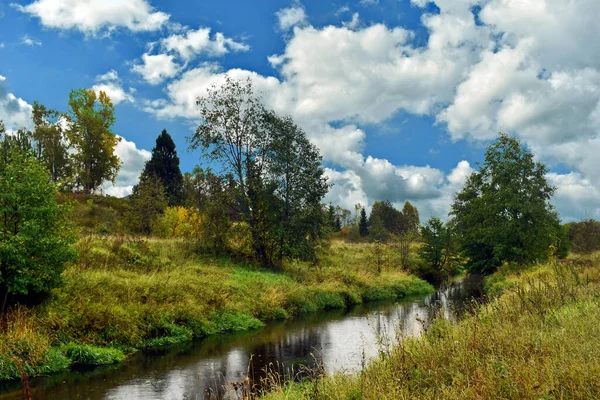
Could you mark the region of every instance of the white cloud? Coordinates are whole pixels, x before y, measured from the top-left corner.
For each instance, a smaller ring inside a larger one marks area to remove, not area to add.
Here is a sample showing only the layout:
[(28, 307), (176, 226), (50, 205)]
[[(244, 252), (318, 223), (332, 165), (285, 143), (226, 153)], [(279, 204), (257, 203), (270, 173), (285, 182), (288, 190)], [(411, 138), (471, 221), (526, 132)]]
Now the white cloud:
[[(250, 77), (264, 94), (267, 105), (292, 116), (306, 131), (328, 161), (343, 170), (331, 169), (327, 173), (341, 184), (339, 189), (332, 189), (331, 198), (349, 197), (347, 202), (383, 199), (388, 196), (392, 201), (413, 200), (430, 213), (447, 214), (453, 194), (472, 170), (468, 162), (462, 160), (450, 174), (425, 166), (400, 166), (363, 153), (368, 137), (359, 125), (384, 123), (399, 112), (435, 117), (439, 126), (446, 127), (451, 139), (484, 142), (495, 137), (501, 129), (524, 139), (542, 161), (552, 164), (562, 163), (572, 170), (571, 174), (551, 176), (558, 184), (557, 201), (560, 212), (574, 219), (577, 207), (593, 209), (589, 213), (597, 213), (600, 207), (589, 202), (600, 189), (600, 168), (597, 159), (600, 152), (600, 40), (600, 26), (596, 23), (600, 2), (593, 0), (565, 1), (455, 0), (434, 0), (441, 12), (422, 15), (421, 22), (429, 34), (426, 45), (418, 46), (413, 42), (414, 34), (400, 26), (389, 27), (379, 23), (361, 28), (358, 15), (341, 26), (314, 27), (307, 24), (304, 10), (299, 3), (289, 9), (298, 8), (302, 11), (278, 13), (282, 31), (293, 28), (282, 52), (269, 57), (269, 63), (279, 71), (279, 79), (237, 69), (226, 71), (237, 78)], [(146, 109), (160, 117), (182, 117), (194, 120), (198, 117), (194, 99), (203, 94), (208, 86), (223, 79), (224, 72), (217, 64), (204, 64), (186, 71), (167, 86), (166, 97), (147, 104)], [(411, 0), (414, 6), (426, 7), (428, 0)], [(477, 24), (474, 13), (480, 5)]]
[(211, 28), (200, 28), (197, 30), (188, 30), (184, 33), (180, 34), (175, 34), (161, 40), (161, 46), (164, 51), (177, 53), (185, 62), (189, 61), (199, 54), (205, 54), (209, 56), (219, 57), (231, 52), (247, 51), (251, 48), (246, 44), (234, 40), (230, 38), (225, 37), (222, 33), (218, 32), (211, 38), (210, 34)]
[(103, 192), (109, 195), (119, 197), (123, 197), (132, 193), (133, 186), (137, 184), (142, 170), (145, 164), (151, 158), (151, 153), (146, 150), (137, 148), (135, 143), (122, 138), (121, 142), (117, 146), (115, 151), (122, 163), (122, 165), (114, 185), (110, 183), (103, 184)]
[(24, 100), (15, 96), (10, 90), (6, 82), (6, 78), (0, 74), (0, 118), (4, 123), (7, 129), (16, 130), (22, 127), (28, 127), (31, 123), (31, 118), (32, 106), (30, 105)]
[[(204, 55), (212, 57), (220, 57), (231, 52), (250, 51), (250, 46), (227, 37), (219, 31), (211, 37), (211, 28), (201, 28), (194, 30), (182, 26), (182, 32), (174, 34), (162, 39), (157, 43), (151, 43), (149, 52), (142, 55), (141, 62), (133, 64), (132, 71), (140, 75), (146, 81), (152, 85), (156, 85), (176, 76), (185, 69), (188, 63), (200, 55)], [(149, 54), (158, 43), (159, 53), (154, 55)]]
[(360, 24), (360, 22), (359, 13), (354, 13), (351, 20), (347, 22), (343, 22), (343, 26), (348, 28), (352, 30), (358, 28)]
[(136, 90), (131, 87), (127, 93), (123, 88), (117, 72), (114, 69), (102, 75), (98, 75), (96, 78), (96, 84), (91, 87), (97, 94), (101, 91), (105, 92), (111, 100), (114, 105), (116, 105), (122, 102), (127, 102), (134, 103), (135, 101), (133, 94)]
[(379, 4), (379, 0), (360, 0), (360, 4), (364, 6), (371, 6)]
[(151, 55), (146, 53), (142, 57), (142, 62), (139, 64), (134, 64), (131, 70), (142, 76), (144, 80), (152, 85), (156, 85), (161, 83), (166, 79), (175, 77), (181, 71), (181, 66), (174, 62), (174, 55), (163, 54)]
[(297, 26), (301, 26), (306, 25), (307, 21), (307, 16), (304, 8), (299, 2), (295, 6), (279, 10), (276, 14), (278, 20), (278, 24), (279, 28), (283, 31), (287, 31), (291, 28)]
[(110, 32), (119, 28), (125, 28), (135, 32), (142, 31), (154, 31), (159, 29), (169, 20), (169, 15), (163, 12), (157, 11), (145, 0), (37, 0), (25, 6), (11, 4), (18, 10), (40, 19), (41, 24), (46, 27), (66, 30), (73, 29), (78, 30), (88, 35), (96, 35), (103, 31)]
[[(42, 42), (27, 35), (24, 35), (21, 40), (21, 44), (31, 47), (42, 46)], [(1, 47), (5, 47), (3, 45), (3, 43)]]

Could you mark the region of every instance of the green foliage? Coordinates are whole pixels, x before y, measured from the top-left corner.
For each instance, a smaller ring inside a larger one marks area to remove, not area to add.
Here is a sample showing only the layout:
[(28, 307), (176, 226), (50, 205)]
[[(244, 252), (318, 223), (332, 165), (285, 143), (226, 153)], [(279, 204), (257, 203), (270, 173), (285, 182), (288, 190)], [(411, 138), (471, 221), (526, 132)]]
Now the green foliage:
[(452, 208), (463, 254), (468, 258), (467, 267), (473, 272), (492, 272), (505, 261), (523, 264), (545, 259), (550, 245), (555, 242), (558, 231), (558, 219), (549, 201), (555, 189), (548, 185), (545, 177), (547, 170), (543, 164), (534, 161), (534, 155), (523, 147), (519, 141), (501, 133), (496, 142), (489, 146), (479, 172), (474, 172), (468, 179), (463, 189), (456, 195)]
[[(241, 82), (228, 77), (222, 86), (210, 88), (206, 96), (198, 99), (198, 103), (203, 121), (190, 139), (192, 149), (201, 149), (205, 159), (218, 162), (221, 167), (220, 178), (228, 194), (225, 201), (213, 202), (212, 207), (221, 207), (221, 212), (213, 211), (219, 221), (226, 213), (231, 213), (248, 225), (252, 237), (253, 257), (261, 264), (271, 266), (282, 266), (284, 256), (316, 261), (316, 244), (326, 231), (327, 219), (320, 203), (328, 189), (318, 150), (290, 117), (281, 117), (274, 112), (264, 109), (259, 98), (254, 95), (251, 81)], [(194, 184), (185, 186), (193, 188)]]
[(24, 153), (19, 147), (3, 148), (0, 154), (0, 280), (2, 312), (4, 312), (7, 294), (30, 295), (47, 292), (61, 283), (61, 275), (65, 264), (74, 260), (75, 253), (71, 246), (73, 239), (69, 232), (65, 217), (66, 207), (57, 204), (55, 197), (56, 188), (50, 181), (49, 174), (30, 153)]
[(98, 96), (93, 89), (72, 90), (69, 96), (69, 105), (71, 109), (67, 115), (70, 123), (67, 136), (76, 152), (72, 155), (76, 176), (76, 184), (83, 187), (86, 193), (90, 194), (103, 184), (107, 180), (114, 182), (119, 171), (121, 162), (114, 150), (121, 139), (114, 134), (110, 129), (115, 122), (114, 107), (106, 93), (101, 91)]
[(380, 242), (384, 243), (388, 241), (390, 234), (388, 230), (386, 229), (384, 221), (379, 217), (373, 217), (372, 214), (369, 223), (369, 240), (375, 242)]
[(97, 347), (99, 346), (76, 344), (68, 344), (64, 350), (66, 356), (70, 359), (73, 364), (86, 366), (99, 365), (108, 365), (121, 362), (125, 357), (124, 353), (120, 350), (113, 348)]
[(73, 179), (72, 174), (71, 161), (68, 153), (69, 145), (59, 121), (61, 114), (56, 110), (52, 109), (48, 109), (43, 105), (35, 101), (33, 106), (32, 117), (34, 128), (32, 136), (35, 141), (35, 149), (36, 157), (40, 162), (50, 173), (52, 181), (56, 183), (60, 183), (62, 187), (69, 186)]
[(130, 201), (131, 208), (127, 214), (127, 224), (131, 232), (146, 235), (150, 235), (158, 217), (162, 214), (167, 206), (167, 201), (163, 186), (157, 178), (153, 176), (142, 174), (138, 185), (134, 186)]
[(593, 218), (570, 225), (568, 234), (571, 238), (572, 251), (579, 254), (589, 254), (600, 249), (600, 222), (596, 221)]
[(395, 208), (388, 200), (384, 201), (374, 201), (369, 218), (369, 225), (371, 230), (378, 219), (383, 224), (383, 228), (388, 232), (396, 235), (401, 233), (403, 230), (403, 214)]
[(410, 232), (416, 235), (420, 234), (419, 233), (420, 221), (418, 209), (410, 203), (411, 202), (406, 201), (403, 207), (402, 214), (402, 232)]
[(180, 162), (176, 152), (175, 145), (171, 137), (166, 130), (163, 130), (156, 140), (156, 144), (152, 151), (152, 155), (150, 159), (146, 164), (142, 173), (143, 175), (152, 176), (158, 178), (165, 190), (167, 201), (169, 206), (182, 205), (183, 187), (183, 177), (179, 166)]
[(358, 222), (359, 233), (361, 237), (365, 237), (368, 236), (369, 232), (368, 223), (366, 215), (366, 212), (364, 208), (361, 208), (360, 215), (359, 224)]
[(438, 217), (431, 217), (421, 229), (421, 238), (423, 243), (418, 252), (421, 258), (431, 267), (433, 274), (430, 278), (439, 281), (448, 278), (451, 274), (451, 267), (456, 255), (453, 227), (452, 223), (444, 224)]

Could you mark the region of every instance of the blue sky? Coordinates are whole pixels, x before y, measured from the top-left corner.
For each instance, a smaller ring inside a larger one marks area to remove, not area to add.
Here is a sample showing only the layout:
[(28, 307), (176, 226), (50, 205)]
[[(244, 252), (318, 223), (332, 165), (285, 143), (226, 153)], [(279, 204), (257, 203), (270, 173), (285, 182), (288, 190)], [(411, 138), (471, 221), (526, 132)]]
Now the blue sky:
[(600, 13), (600, 4), (596, 0), (516, 2), (501, 0), (444, 0), (282, 1), (224, 1), (88, 0), (17, 0), (0, 3), (0, 118), (13, 130), (26, 123), (33, 100), (66, 112), (69, 90), (84, 87), (107, 91), (115, 103), (117, 119), (114, 131), (125, 139), (118, 150), (124, 164), (116, 186), (106, 185), (106, 193), (125, 195), (132, 189), (157, 135), (165, 127), (175, 139), (185, 172), (200, 162), (197, 153), (188, 153), (185, 137), (192, 133), (198, 117), (193, 102), (211, 84), (220, 82), (226, 73), (238, 78), (250, 78), (264, 94), (265, 103), (279, 112), (292, 115), (322, 152), (328, 176), (334, 184), (326, 200), (350, 208), (357, 202), (369, 205), (376, 200), (388, 199), (400, 206), (406, 199), (416, 204), (424, 215), (446, 216), (452, 197), (482, 157), (485, 147), (501, 129), (522, 139), (551, 169), (548, 179), (558, 188), (554, 202), (565, 221), (599, 216), (600, 173), (596, 154), (600, 151), (600, 47), (597, 40), (600, 30), (592, 16)]

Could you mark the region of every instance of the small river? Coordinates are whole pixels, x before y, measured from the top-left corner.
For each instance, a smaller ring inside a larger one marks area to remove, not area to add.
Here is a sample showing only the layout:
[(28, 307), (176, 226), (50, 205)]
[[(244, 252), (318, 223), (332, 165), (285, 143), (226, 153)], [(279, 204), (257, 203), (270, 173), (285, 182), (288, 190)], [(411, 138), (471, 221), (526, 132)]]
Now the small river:
[[(211, 397), (235, 399), (239, 397), (230, 382), (240, 382), (250, 375), (257, 383), (267, 366), (271, 365), (283, 372), (293, 367), (296, 372), (300, 365), (314, 366), (318, 362), (328, 372), (343, 370), (355, 372), (361, 369), (365, 361), (388, 349), (399, 337), (421, 335), (432, 316), (439, 315), (454, 321), (471, 298), (481, 297), (481, 278), (472, 276), (462, 281), (442, 285), (436, 293), (425, 297), (406, 299), (397, 303), (375, 304), (357, 307), (352, 310), (314, 314), (297, 319), (270, 324), (257, 331), (220, 335), (163, 352), (136, 354), (120, 365), (84, 371), (73, 371), (58, 375), (32, 380), (33, 400), (75, 399), (98, 400), (129, 400), (133, 399), (156, 400), (206, 399)], [(0, 400), (22, 400), (20, 383), (14, 382), (0, 386)]]

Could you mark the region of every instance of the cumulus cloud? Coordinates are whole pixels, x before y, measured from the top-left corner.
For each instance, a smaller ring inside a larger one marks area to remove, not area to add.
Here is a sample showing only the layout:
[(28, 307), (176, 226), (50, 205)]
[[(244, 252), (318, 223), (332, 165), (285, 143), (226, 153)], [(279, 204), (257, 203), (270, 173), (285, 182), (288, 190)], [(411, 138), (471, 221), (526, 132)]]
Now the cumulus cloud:
[(302, 26), (307, 24), (307, 16), (304, 7), (300, 3), (296, 3), (293, 7), (286, 8), (279, 10), (276, 14), (278, 21), (278, 27), (283, 31), (287, 31), (295, 26)]
[(118, 74), (114, 69), (104, 74), (96, 76), (96, 84), (91, 87), (97, 94), (101, 91), (105, 92), (111, 100), (114, 105), (116, 105), (122, 102), (127, 102), (134, 103), (135, 101), (133, 94), (136, 90), (130, 87), (128, 93), (123, 89), (121, 81), (118, 76)]
[(250, 50), (250, 46), (227, 37), (223, 33), (219, 32), (211, 36), (211, 28), (200, 28), (196, 30), (183, 27), (183, 32), (171, 35), (162, 39), (157, 43), (153, 43), (150, 50), (158, 44), (158, 54), (144, 53), (140, 61), (133, 65), (132, 71), (140, 75), (144, 80), (153, 85), (159, 84), (170, 78), (177, 76), (186, 66), (189, 62), (201, 55), (212, 57), (220, 57), (231, 52), (240, 52)]
[(174, 61), (174, 55), (163, 54), (151, 55), (146, 53), (142, 56), (141, 63), (133, 64), (132, 71), (140, 75), (144, 80), (152, 85), (156, 85), (161, 83), (166, 79), (175, 77), (181, 69), (181, 66)]
[(151, 153), (146, 150), (137, 148), (134, 142), (122, 138), (115, 150), (116, 154), (120, 158), (122, 165), (117, 178), (115, 184), (107, 183), (103, 185), (103, 192), (109, 195), (119, 197), (123, 197), (131, 194), (133, 186), (137, 184), (142, 170), (145, 164), (151, 158)]
[(31, 118), (32, 106), (22, 99), (15, 96), (11, 91), (4, 76), (0, 75), (0, 118), (4, 123), (7, 129), (16, 130), (22, 127), (28, 127), (31, 123)]
[[(378, 24), (360, 27), (358, 16), (340, 26), (315, 27), (308, 25), (304, 9), (299, 3), (278, 13), (280, 29), (292, 30), (282, 53), (269, 56), (269, 62), (278, 72), (279, 79), (239, 69), (225, 71), (215, 64), (205, 64), (189, 69), (166, 87), (166, 98), (147, 103), (147, 110), (160, 117), (197, 119), (195, 98), (204, 94), (207, 87), (222, 80), (225, 72), (235, 77), (252, 79), (270, 107), (293, 116), (320, 149), (326, 161), (337, 166), (326, 171), (332, 180), (340, 184), (327, 196), (340, 200), (347, 195), (346, 203), (371, 201), (387, 198), (393, 201), (412, 200), (431, 213), (447, 214), (453, 194), (473, 169), (464, 159), (448, 174), (427, 166), (401, 166), (363, 153), (367, 136), (361, 127), (366, 124), (381, 124), (400, 112), (434, 117), (440, 127), (445, 128), (452, 140), (466, 140), (485, 143), (496, 136), (498, 131), (506, 131), (524, 140), (545, 163), (566, 165), (573, 172), (562, 175), (548, 175), (558, 187), (556, 199), (558, 210), (573, 219), (577, 208), (591, 208), (595, 214), (600, 208), (590, 201), (600, 189), (600, 174), (597, 159), (600, 147), (600, 42), (594, 39), (600, 35), (600, 27), (595, 20), (600, 10), (597, 0), (520, 2), (501, 0), (433, 0), (440, 13), (424, 13), (420, 21), (429, 34), (425, 45), (416, 45), (413, 32), (403, 27)], [(414, 6), (425, 7), (429, 0), (411, 0)]]
[(144, 31), (154, 31), (160, 29), (169, 19), (169, 15), (163, 12), (157, 11), (145, 0), (122, 0), (118, 1), (94, 0), (37, 0), (25, 6), (12, 4), (17, 10), (40, 19), (41, 24), (46, 27), (64, 30), (75, 29), (87, 35), (96, 35), (101, 32), (110, 32), (121, 27), (135, 32)]

